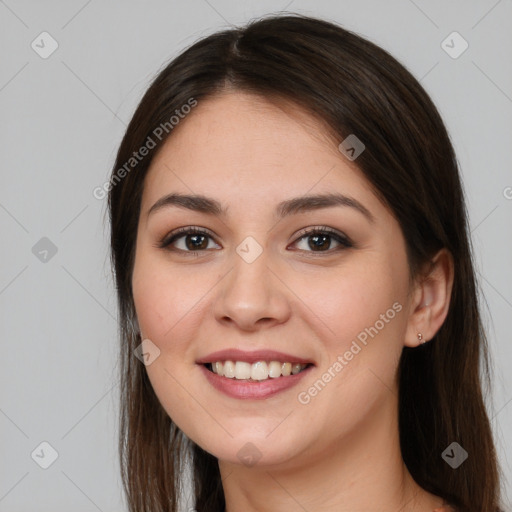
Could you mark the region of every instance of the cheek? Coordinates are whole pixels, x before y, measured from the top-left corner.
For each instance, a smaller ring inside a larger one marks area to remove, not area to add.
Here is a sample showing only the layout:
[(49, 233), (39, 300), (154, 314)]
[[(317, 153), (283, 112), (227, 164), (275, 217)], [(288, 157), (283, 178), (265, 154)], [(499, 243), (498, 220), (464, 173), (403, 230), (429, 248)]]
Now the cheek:
[[(166, 349), (176, 350), (180, 347), (174, 340), (187, 338), (182, 329), (188, 328), (201, 309), (202, 300), (210, 286), (206, 280), (191, 269), (177, 268), (165, 262), (165, 258), (150, 258), (141, 253), (136, 259), (132, 281), (133, 296), (138, 319), (142, 334), (153, 341), (158, 345), (165, 345)], [(176, 336), (176, 332), (180, 332), (180, 336)]]
[(394, 380), (401, 351), (405, 319), (404, 297), (398, 279), (378, 272), (374, 264), (371, 276), (364, 265), (359, 269), (352, 265), (349, 272), (332, 273), (328, 282), (316, 281), (316, 287), (300, 289), (307, 305), (302, 311), (303, 318), (309, 318), (311, 332), (319, 336), (319, 341), (322, 345), (322, 359), (317, 373), (305, 382), (297, 392), (297, 399), (306, 412), (314, 409), (316, 418), (330, 431), (330, 424), (337, 435), (346, 434), (366, 418), (371, 417), (379, 407), (393, 399)]
[[(193, 320), (201, 316), (201, 299), (209, 288), (208, 284), (196, 278), (193, 271), (173, 270), (171, 265), (141, 251), (136, 257), (132, 279), (133, 297), (137, 316), (143, 339), (148, 339), (157, 346), (160, 352), (153, 362), (146, 367), (146, 371), (156, 396), (167, 413), (179, 427), (188, 433), (194, 433), (193, 419), (201, 416), (202, 422), (207, 421), (208, 417), (202, 417), (203, 410), (195, 408), (195, 402), (190, 399), (190, 382), (199, 379), (198, 371), (188, 353), (190, 346), (189, 340), (196, 336), (196, 326), (201, 322)], [(189, 359), (191, 364), (186, 364)]]
[[(316, 278), (302, 274), (301, 279), (296, 279), (294, 289), (304, 305), (299, 315), (310, 320), (310, 331), (318, 337), (318, 342), (323, 348), (319, 374), (301, 389), (305, 392), (301, 404), (313, 399), (319, 409), (331, 410), (338, 397), (343, 396), (346, 402), (343, 411), (351, 410), (363, 414), (365, 408), (370, 407), (371, 402), (392, 388), (398, 362), (401, 354), (406, 323), (406, 290), (404, 273), (396, 273), (390, 264), (380, 256), (372, 255), (360, 263), (351, 265), (329, 274), (328, 278), (318, 274)], [(319, 377), (327, 384), (325, 393), (323, 383), (317, 383)], [(313, 386), (309, 391), (307, 386)]]
[(368, 328), (373, 334), (375, 325), (380, 334), (389, 333), (392, 337), (397, 338), (397, 333), (401, 331), (404, 315), (398, 310), (404, 310), (405, 292), (402, 276), (394, 274), (391, 269), (376, 258), (366, 258), (356, 264), (352, 264), (332, 272), (318, 272), (314, 275), (303, 272), (288, 278), (293, 279), (293, 289), (303, 310), (301, 314), (310, 319), (319, 335), (330, 340), (330, 349), (341, 350), (361, 333), (363, 341)]

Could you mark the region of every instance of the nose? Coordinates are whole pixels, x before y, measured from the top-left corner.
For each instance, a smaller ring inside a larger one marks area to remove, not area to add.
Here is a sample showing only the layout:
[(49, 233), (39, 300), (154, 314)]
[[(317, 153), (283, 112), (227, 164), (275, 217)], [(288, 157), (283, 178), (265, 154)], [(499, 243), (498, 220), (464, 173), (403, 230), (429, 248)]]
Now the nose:
[(278, 276), (267, 256), (267, 252), (265, 249), (257, 259), (249, 263), (236, 253), (232, 254), (233, 268), (219, 284), (214, 306), (214, 315), (218, 322), (228, 325), (232, 324), (244, 331), (255, 331), (262, 328), (266, 328), (286, 322), (290, 316), (291, 310), (289, 298), (290, 291)]

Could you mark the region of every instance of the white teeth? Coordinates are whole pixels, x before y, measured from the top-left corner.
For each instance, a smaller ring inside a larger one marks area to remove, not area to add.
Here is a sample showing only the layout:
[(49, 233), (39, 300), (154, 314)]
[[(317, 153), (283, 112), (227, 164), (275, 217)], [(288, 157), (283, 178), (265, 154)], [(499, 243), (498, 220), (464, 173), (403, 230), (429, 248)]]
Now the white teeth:
[(227, 377), (228, 378), (234, 378), (235, 376), (235, 364), (231, 361), (226, 361), (223, 365), (222, 362), (218, 363), (223, 372), (223, 376)]
[(291, 375), (291, 371), (292, 365), (291, 363), (283, 363), (281, 372), (283, 376), (287, 376)]
[(257, 362), (252, 365), (251, 370), (251, 378), (254, 380), (264, 380), (268, 378), (269, 376), (268, 366), (266, 362)]
[(271, 378), (277, 378), (283, 376), (295, 375), (305, 369), (309, 365), (297, 363), (292, 364), (291, 362), (282, 363), (278, 361), (261, 361), (251, 364), (247, 362), (239, 361), (228, 361), (223, 362), (219, 361), (212, 363), (211, 367), (213, 372), (221, 376), (242, 380), (246, 380), (250, 379), (256, 381), (262, 381)]
[(247, 379), (251, 378), (251, 367), (250, 363), (237, 361), (235, 364), (235, 375), (234, 375), (236, 379)]
[(223, 370), (223, 366), (221, 362), (215, 362), (213, 366), (214, 372), (221, 376), (225, 375), (224, 374)]
[(276, 378), (281, 376), (282, 363), (276, 361), (272, 361), (268, 366), (268, 376), (272, 378)]

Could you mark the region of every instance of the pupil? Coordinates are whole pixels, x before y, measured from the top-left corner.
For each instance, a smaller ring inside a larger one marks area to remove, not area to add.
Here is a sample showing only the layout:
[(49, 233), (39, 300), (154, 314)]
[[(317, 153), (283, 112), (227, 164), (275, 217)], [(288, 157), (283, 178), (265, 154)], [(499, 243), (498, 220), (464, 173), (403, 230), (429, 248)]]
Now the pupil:
[[(329, 243), (325, 243), (326, 241), (329, 237), (328, 235), (314, 235), (310, 237), (310, 239), (315, 240), (314, 245), (310, 244), (311, 249), (317, 248), (321, 248), (326, 245), (328, 249)], [(323, 239), (323, 243), (318, 244), (316, 243), (319, 239)]]
[[(188, 235), (186, 238), (187, 244), (186, 244), (188, 249), (194, 250), (199, 249), (205, 249), (207, 245), (204, 244), (204, 240), (207, 238), (203, 235), (198, 234), (194, 235)], [(197, 245), (197, 239), (199, 238), (203, 238), (203, 243), (199, 245)], [(191, 240), (192, 240), (192, 244), (187, 243)]]

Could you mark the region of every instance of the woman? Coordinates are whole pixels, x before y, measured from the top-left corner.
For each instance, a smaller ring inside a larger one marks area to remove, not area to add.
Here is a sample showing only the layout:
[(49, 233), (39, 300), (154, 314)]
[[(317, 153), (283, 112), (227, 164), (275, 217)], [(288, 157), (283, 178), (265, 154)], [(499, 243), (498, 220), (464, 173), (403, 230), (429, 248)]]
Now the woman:
[(307, 16), (272, 16), (204, 38), (178, 56), (155, 79), (136, 110), (119, 149), (109, 187), (112, 257), (120, 309), (122, 384), (120, 438), (121, 465), (130, 511), (176, 511), (188, 459), (191, 463), (195, 510), (202, 512), (307, 510), (312, 511), (414, 511), (451, 510), (489, 512), (499, 510), (499, 471), (479, 376), (479, 355), (488, 356), (479, 314), (463, 193), (453, 148), (436, 108), (414, 77), (383, 49), (334, 24)]

